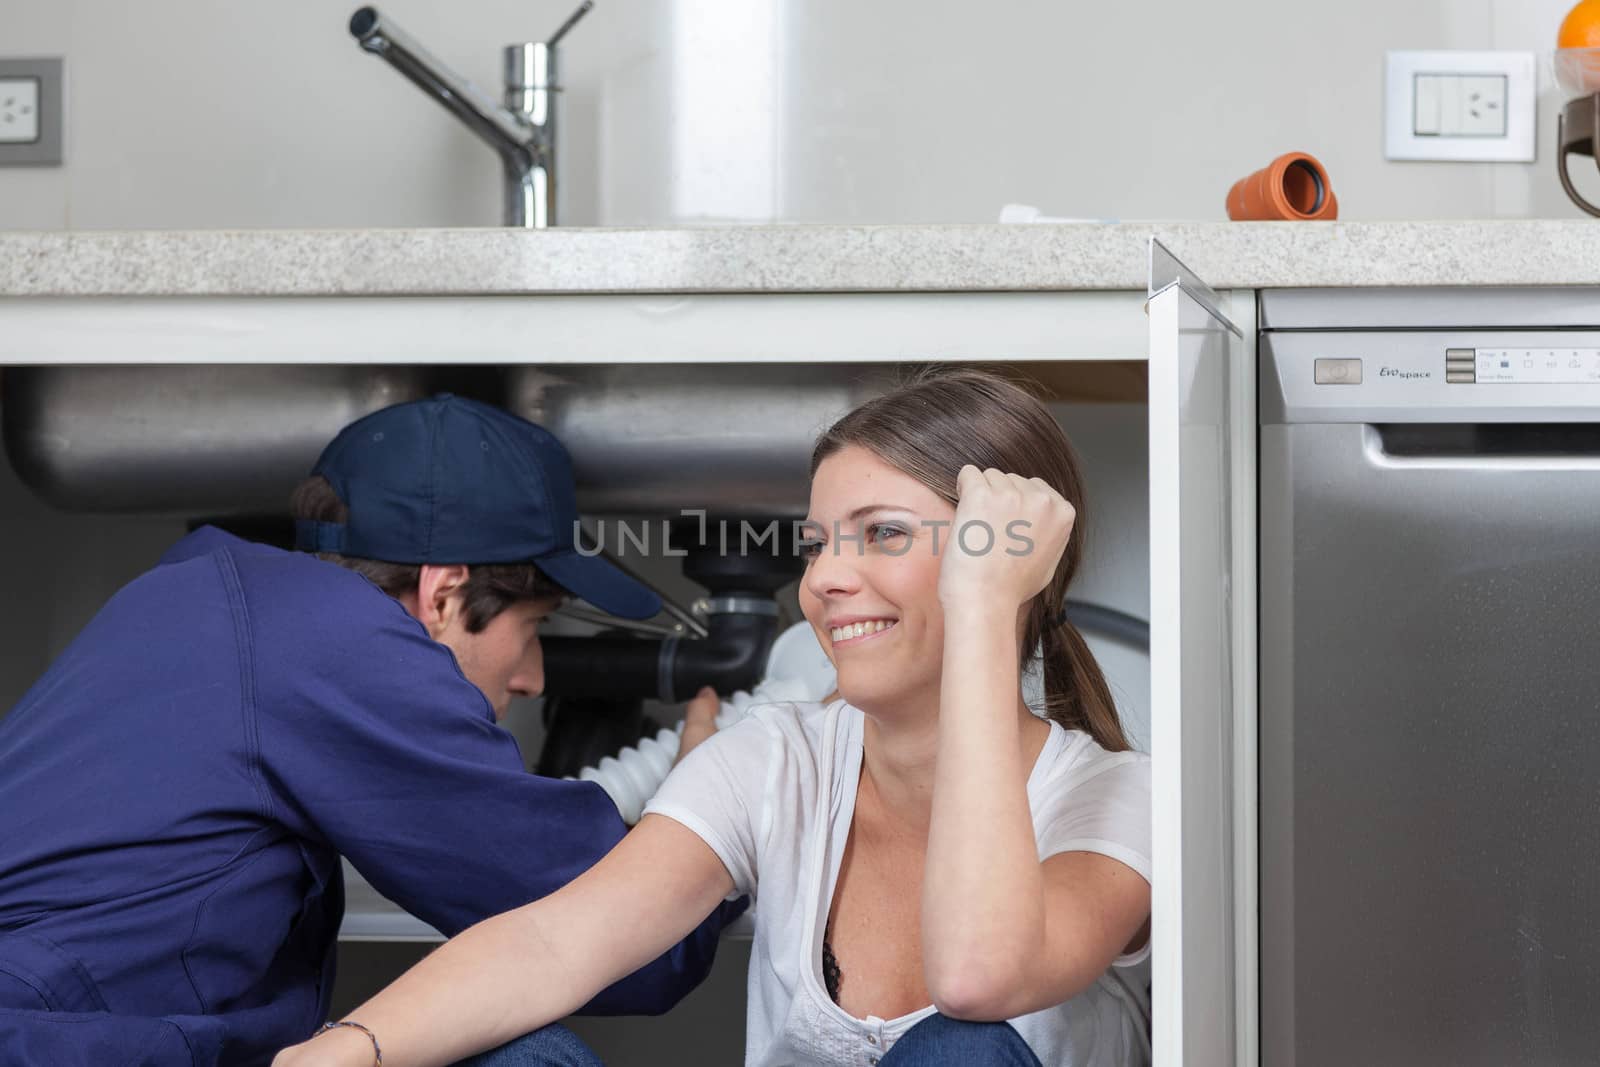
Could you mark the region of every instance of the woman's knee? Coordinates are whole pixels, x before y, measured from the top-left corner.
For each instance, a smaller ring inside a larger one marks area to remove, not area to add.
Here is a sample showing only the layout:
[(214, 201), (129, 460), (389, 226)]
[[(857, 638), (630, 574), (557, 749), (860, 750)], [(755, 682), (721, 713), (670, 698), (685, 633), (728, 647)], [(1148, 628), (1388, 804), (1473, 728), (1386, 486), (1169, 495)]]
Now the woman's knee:
[(881, 1060), (881, 1067), (931, 1067), (935, 1065), (958, 1064), (974, 1067), (1041, 1067), (1040, 1062), (1018, 1032), (1007, 1022), (971, 1022), (953, 1019), (936, 1012), (912, 1027)]
[(456, 1067), (603, 1067), (602, 1061), (571, 1031), (557, 1024), (552, 1024), (506, 1044), (460, 1062)]

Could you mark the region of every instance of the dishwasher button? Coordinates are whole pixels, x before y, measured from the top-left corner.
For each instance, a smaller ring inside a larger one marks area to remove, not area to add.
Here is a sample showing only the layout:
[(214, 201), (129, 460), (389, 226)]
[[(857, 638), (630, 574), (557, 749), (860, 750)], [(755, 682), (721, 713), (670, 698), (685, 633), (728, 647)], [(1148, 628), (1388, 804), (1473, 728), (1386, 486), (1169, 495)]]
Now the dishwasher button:
[(1362, 363), (1361, 359), (1317, 358), (1314, 365), (1315, 384), (1360, 384), (1362, 380)]

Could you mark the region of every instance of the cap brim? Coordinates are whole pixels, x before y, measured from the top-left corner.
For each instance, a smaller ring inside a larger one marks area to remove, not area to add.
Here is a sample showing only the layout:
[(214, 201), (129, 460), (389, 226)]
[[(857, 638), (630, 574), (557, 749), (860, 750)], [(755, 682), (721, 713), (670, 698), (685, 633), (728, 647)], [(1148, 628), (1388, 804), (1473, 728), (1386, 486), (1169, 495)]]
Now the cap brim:
[(532, 562), (570, 592), (596, 607), (620, 618), (647, 619), (659, 613), (662, 602), (657, 594), (600, 556), (584, 556), (575, 550), (538, 558)]

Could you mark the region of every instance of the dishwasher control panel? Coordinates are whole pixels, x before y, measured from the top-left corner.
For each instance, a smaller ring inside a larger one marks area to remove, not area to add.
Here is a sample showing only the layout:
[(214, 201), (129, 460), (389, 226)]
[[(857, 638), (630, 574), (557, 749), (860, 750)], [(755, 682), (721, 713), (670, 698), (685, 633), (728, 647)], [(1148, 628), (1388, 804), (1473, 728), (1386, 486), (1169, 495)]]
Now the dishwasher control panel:
[(1446, 382), (1460, 384), (1513, 384), (1560, 385), (1600, 383), (1600, 347), (1508, 348), (1451, 348), (1446, 350)]
[(1600, 423), (1600, 328), (1563, 330), (1263, 330), (1258, 342), (1259, 370), (1258, 414), (1263, 425), (1305, 421), (1387, 423)]

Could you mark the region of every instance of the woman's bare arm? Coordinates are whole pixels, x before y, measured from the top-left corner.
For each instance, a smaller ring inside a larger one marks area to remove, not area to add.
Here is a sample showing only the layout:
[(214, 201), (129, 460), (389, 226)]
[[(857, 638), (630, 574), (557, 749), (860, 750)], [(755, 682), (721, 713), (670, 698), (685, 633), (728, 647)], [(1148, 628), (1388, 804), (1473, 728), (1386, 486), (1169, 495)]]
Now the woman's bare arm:
[[(477, 924), (452, 939), (347, 1017), (371, 1030), (381, 1042), (385, 1067), (440, 1067), (505, 1042), (571, 1013), (608, 985), (655, 958), (694, 928), (732, 890), (732, 879), (714, 852), (693, 832), (664, 816), (648, 815), (604, 859), (572, 883), (552, 895)], [(273, 1067), (370, 1067), (372, 1047), (365, 1035), (347, 1029), (325, 1034), (278, 1054)]]
[(962, 646), (955, 671), (947, 653), (938, 757), (922, 905), (922, 936), (926, 984), (943, 1013), (963, 1019), (1008, 1019), (1063, 1002), (1086, 988), (1135, 940), (1150, 911), (1150, 887), (1142, 876), (1117, 860), (1091, 853), (1069, 851), (1040, 862), (1026, 789), (1029, 768), (1024, 765), (1016, 713), (1017, 672), (996, 665), (1016, 663), (1016, 641), (1001, 621), (972, 616), (961, 622), (946, 619), (946, 643)]
[(935, 1003), (945, 1014), (967, 1019), (1006, 1019), (1061, 1003), (1085, 988), (1134, 940), (1149, 911), (1149, 885), (1135, 871), (1112, 859), (1088, 853), (1067, 853), (1040, 863), (1026, 788), (1030, 768), (1025, 764), (1019, 709), (1019, 611), (1047, 582), (1070, 532), (1074, 516), (1070, 506), (1040, 481), (968, 468), (963, 471), (956, 525), (979, 519), (1001, 530), (1014, 518), (1026, 518), (1036, 553), (1006, 558), (998, 547), (984, 559), (949, 556), (942, 562), (940, 595), (945, 608), (938, 751), (921, 910), (924, 979)]

